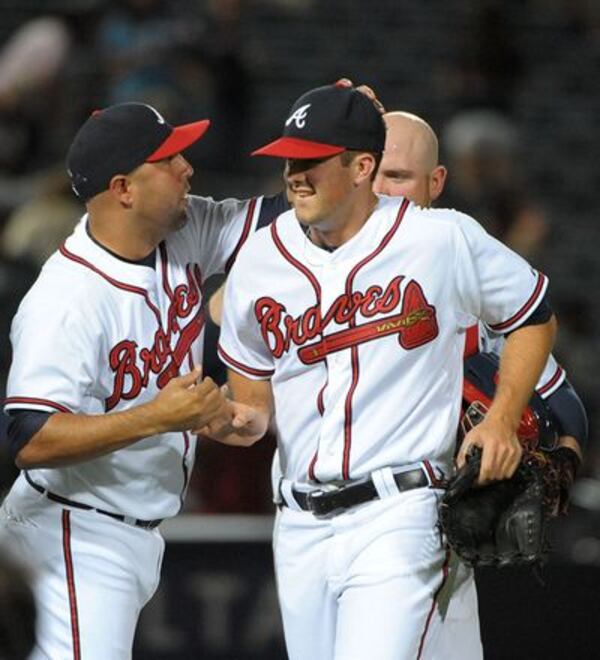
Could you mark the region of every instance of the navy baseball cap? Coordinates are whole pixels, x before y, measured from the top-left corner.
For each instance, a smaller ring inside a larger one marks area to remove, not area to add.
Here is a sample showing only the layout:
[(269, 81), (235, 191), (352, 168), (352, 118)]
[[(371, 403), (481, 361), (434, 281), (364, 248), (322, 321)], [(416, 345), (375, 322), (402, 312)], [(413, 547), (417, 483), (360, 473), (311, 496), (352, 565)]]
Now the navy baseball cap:
[(364, 151), (376, 153), (383, 151), (385, 142), (385, 125), (382, 115), (369, 98), (354, 88), (334, 85), (328, 85), (311, 90), (303, 95), (294, 103), (285, 122), (282, 137), (254, 151), (251, 155), (263, 155), (294, 159), (317, 159), (335, 155), (348, 150)]
[(203, 136), (210, 124), (210, 120), (202, 120), (189, 124), (173, 127), (150, 105), (139, 103), (122, 103), (94, 112), (79, 129), (69, 149), (67, 156), (67, 167), (74, 192), (84, 201), (107, 189), (111, 178), (118, 174), (127, 174), (145, 162), (154, 162), (175, 155), (188, 147)]

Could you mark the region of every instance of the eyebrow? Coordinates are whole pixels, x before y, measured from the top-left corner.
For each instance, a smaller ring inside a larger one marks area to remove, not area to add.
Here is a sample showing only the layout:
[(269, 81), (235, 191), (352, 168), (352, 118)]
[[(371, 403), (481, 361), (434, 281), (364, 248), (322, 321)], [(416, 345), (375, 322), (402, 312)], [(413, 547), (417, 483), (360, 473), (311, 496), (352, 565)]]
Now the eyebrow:
[(401, 168), (389, 168), (381, 168), (381, 173), (388, 175), (397, 175), (410, 176), (415, 174), (414, 170), (407, 169)]

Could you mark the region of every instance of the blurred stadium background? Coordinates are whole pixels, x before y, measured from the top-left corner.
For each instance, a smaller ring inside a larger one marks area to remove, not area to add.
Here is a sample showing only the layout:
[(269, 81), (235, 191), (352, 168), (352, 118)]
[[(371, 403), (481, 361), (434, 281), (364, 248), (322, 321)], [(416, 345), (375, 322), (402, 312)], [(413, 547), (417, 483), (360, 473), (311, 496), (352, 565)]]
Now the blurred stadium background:
[[(71, 230), (82, 210), (69, 187), (63, 163), (69, 140), (91, 111), (117, 101), (135, 100), (153, 103), (173, 124), (210, 116), (212, 130), (189, 154), (196, 171), (193, 192), (220, 198), (278, 191), (281, 175), (273, 161), (247, 158), (250, 150), (275, 136), (291, 102), (309, 88), (344, 77), (373, 86), (387, 109), (403, 109), (426, 117), (440, 137), (442, 160), (450, 169), (449, 184), (440, 204), (465, 210), (551, 277), (552, 301), (561, 324), (556, 353), (584, 401), (590, 420), (590, 439), (585, 464), (574, 491), (572, 513), (554, 529), (555, 551), (542, 588), (529, 572), (485, 572), (479, 575), (483, 632), (489, 659), (598, 658), (597, 595), (600, 591), (600, 451), (598, 447), (600, 272), (600, 166), (600, 3), (596, 0), (111, 0), (0, 0), (0, 393), (2, 397), (11, 356), (8, 336), (11, 318), (43, 262)], [(269, 462), (274, 445), (271, 437), (248, 451), (202, 444), (184, 515), (164, 528), (169, 542), (162, 586), (142, 616), (134, 657), (138, 659), (265, 660), (284, 657), (272, 570), (269, 539), (273, 510), (270, 500)], [(0, 481), (4, 490), (16, 474), (0, 437)], [(216, 374), (220, 372), (209, 343), (207, 360)]]

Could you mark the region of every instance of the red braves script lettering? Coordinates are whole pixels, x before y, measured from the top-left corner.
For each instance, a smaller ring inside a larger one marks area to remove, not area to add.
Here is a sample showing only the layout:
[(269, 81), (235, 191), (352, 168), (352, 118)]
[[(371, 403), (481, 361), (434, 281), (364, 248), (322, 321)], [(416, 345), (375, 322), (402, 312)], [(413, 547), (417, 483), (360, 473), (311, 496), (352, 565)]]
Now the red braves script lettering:
[[(110, 368), (115, 373), (113, 391), (105, 403), (107, 412), (115, 407), (121, 399), (128, 400), (135, 399), (143, 388), (147, 386), (151, 372), (159, 375), (157, 381), (158, 387), (162, 388), (179, 373), (179, 368), (192, 344), (199, 335), (203, 324), (202, 312), (195, 314), (188, 324), (182, 328), (179, 321), (188, 317), (200, 301), (200, 288), (201, 276), (199, 268), (188, 264), (186, 268), (187, 284), (180, 284), (174, 289), (167, 315), (166, 331), (161, 326), (156, 330), (152, 347), (138, 348), (137, 342), (130, 340), (121, 341), (112, 348), (109, 355)], [(172, 338), (179, 333), (175, 347), (171, 348)]]
[[(297, 318), (288, 315), (284, 305), (268, 297), (262, 297), (255, 303), (255, 315), (260, 325), (263, 338), (275, 358), (280, 358), (292, 345), (301, 346), (298, 354), (303, 363), (310, 364), (323, 359), (329, 354), (397, 332), (400, 345), (406, 349), (413, 349), (434, 339), (438, 335), (435, 307), (428, 303), (420, 285), (411, 279), (401, 294), (400, 286), (404, 278), (398, 275), (384, 289), (377, 285), (370, 286), (364, 294), (358, 291), (338, 296), (323, 317), (317, 305), (309, 308)], [(391, 313), (401, 304), (400, 313), (375, 320), (362, 325), (355, 326), (357, 313), (365, 318)], [(349, 323), (351, 327), (325, 336), (324, 332), (332, 321), (339, 325)], [(319, 341), (303, 346), (315, 337), (322, 337)]]

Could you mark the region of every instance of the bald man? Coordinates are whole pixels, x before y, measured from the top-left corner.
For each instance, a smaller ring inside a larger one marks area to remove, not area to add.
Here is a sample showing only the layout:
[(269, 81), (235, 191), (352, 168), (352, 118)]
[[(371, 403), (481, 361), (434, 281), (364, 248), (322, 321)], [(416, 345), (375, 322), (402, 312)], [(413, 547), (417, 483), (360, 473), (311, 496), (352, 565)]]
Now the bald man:
[[(431, 127), (423, 118), (407, 112), (395, 111), (384, 114), (387, 129), (385, 147), (381, 164), (373, 186), (375, 193), (396, 196), (403, 196), (423, 207), (430, 207), (442, 194), (447, 176), (447, 169), (439, 163), (439, 149), (437, 136)], [(480, 660), (483, 656), (479, 627), (478, 604), (473, 571), (454, 556), (450, 568), (449, 578), (440, 599), (440, 607), (446, 609), (445, 621), (442, 630), (443, 639), (438, 648), (442, 649), (443, 656), (436, 656), (435, 660)], [(585, 443), (587, 436), (587, 419), (581, 402), (564, 376), (564, 370), (551, 358), (536, 388), (546, 401), (559, 420), (561, 429), (560, 445), (571, 448), (581, 459), (581, 444)], [(502, 351), (503, 338), (489, 333), (483, 325), (479, 326), (479, 350), (498, 352)]]
[(447, 169), (438, 163), (439, 153), (438, 140), (436, 134), (427, 122), (414, 114), (398, 111), (384, 114), (387, 131), (385, 149), (382, 160), (374, 185), (375, 193), (397, 196), (404, 196), (423, 207), (429, 206), (442, 194), (447, 176)]

